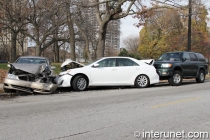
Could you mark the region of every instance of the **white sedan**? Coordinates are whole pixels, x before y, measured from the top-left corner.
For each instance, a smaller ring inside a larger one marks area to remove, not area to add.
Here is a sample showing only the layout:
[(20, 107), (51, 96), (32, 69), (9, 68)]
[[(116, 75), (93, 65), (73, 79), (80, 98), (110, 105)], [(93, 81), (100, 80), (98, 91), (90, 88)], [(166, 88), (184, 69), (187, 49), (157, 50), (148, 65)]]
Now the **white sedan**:
[(58, 81), (61, 82), (60, 87), (73, 87), (74, 90), (78, 91), (82, 91), (91, 86), (133, 86), (143, 88), (148, 86), (159, 82), (159, 76), (156, 72), (156, 70), (153, 65), (154, 60), (150, 60), (151, 62), (136, 59), (128, 57), (105, 57), (90, 64), (86, 66), (84, 66), (84, 65), (68, 59), (61, 65), (61, 69), (64, 71), (59, 74)]

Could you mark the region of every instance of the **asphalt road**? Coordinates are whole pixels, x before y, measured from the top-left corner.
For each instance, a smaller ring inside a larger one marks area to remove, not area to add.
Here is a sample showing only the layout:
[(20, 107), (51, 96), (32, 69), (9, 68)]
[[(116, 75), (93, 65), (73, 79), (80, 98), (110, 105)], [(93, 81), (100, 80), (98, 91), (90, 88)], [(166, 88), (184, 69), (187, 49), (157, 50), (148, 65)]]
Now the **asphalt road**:
[[(210, 113), (209, 109), (210, 105), (210, 82), (208, 81), (202, 84), (197, 84), (194, 82), (185, 83), (178, 87), (174, 87), (164, 84), (144, 89), (129, 88), (119, 89), (120, 88), (104, 90), (95, 89), (84, 92), (65, 92), (61, 90), (64, 93), (50, 95), (20, 96), (16, 96), (8, 98), (2, 98), (0, 101), (0, 140), (122, 140), (143, 139), (143, 135), (136, 139), (134, 136), (134, 131), (137, 134), (143, 134), (144, 131), (151, 132), (182, 132), (186, 133), (191, 132), (210, 132)], [(184, 139), (183, 137), (179, 139)]]

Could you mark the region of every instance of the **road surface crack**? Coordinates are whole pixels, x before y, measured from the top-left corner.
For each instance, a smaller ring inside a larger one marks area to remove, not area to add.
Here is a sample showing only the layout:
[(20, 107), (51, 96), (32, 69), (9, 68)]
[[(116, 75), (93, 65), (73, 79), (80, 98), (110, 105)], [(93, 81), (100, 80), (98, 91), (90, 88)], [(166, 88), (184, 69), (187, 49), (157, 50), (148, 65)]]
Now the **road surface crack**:
[(69, 135), (61, 137), (50, 139), (51, 140), (61, 139), (70, 137), (74, 136), (81, 135), (91, 132), (93, 132), (101, 130), (108, 128), (115, 127), (119, 125), (111, 125), (113, 126), (104, 127), (93, 130), (89, 131), (81, 132)]

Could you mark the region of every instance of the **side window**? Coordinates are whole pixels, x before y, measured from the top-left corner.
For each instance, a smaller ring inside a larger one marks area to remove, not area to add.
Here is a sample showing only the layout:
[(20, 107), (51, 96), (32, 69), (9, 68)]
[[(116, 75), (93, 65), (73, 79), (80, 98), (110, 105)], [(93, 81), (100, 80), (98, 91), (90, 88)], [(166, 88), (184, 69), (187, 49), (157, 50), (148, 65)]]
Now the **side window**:
[(183, 56), (183, 58), (186, 58), (186, 60), (190, 60), (190, 57), (188, 53), (184, 53)]
[(190, 60), (193, 61), (198, 61), (198, 60), (195, 54), (191, 53), (189, 54), (190, 56)]
[(116, 59), (114, 58), (107, 58), (109, 59), (105, 59), (99, 62), (98, 61), (99, 67), (115, 67)]
[(203, 55), (198, 53), (196, 53), (196, 57), (197, 56), (199, 61), (203, 62), (207, 62), (206, 61)]
[(129, 59), (125, 58), (117, 58), (117, 66), (121, 66), (119, 67), (126, 66), (139, 66), (137, 63)]

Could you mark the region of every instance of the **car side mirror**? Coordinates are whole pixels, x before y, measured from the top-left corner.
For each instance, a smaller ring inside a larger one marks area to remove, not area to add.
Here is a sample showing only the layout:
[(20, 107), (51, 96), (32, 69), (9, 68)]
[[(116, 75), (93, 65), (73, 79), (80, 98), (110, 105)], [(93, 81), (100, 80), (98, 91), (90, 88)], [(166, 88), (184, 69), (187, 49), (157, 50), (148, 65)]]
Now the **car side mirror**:
[(53, 71), (56, 67), (55, 66), (51, 66), (51, 68)]
[(95, 65), (94, 63), (92, 67), (97, 68), (95, 67), (99, 67), (99, 64), (97, 62)]
[(182, 63), (183, 62), (187, 60), (184, 56), (182, 59)]

